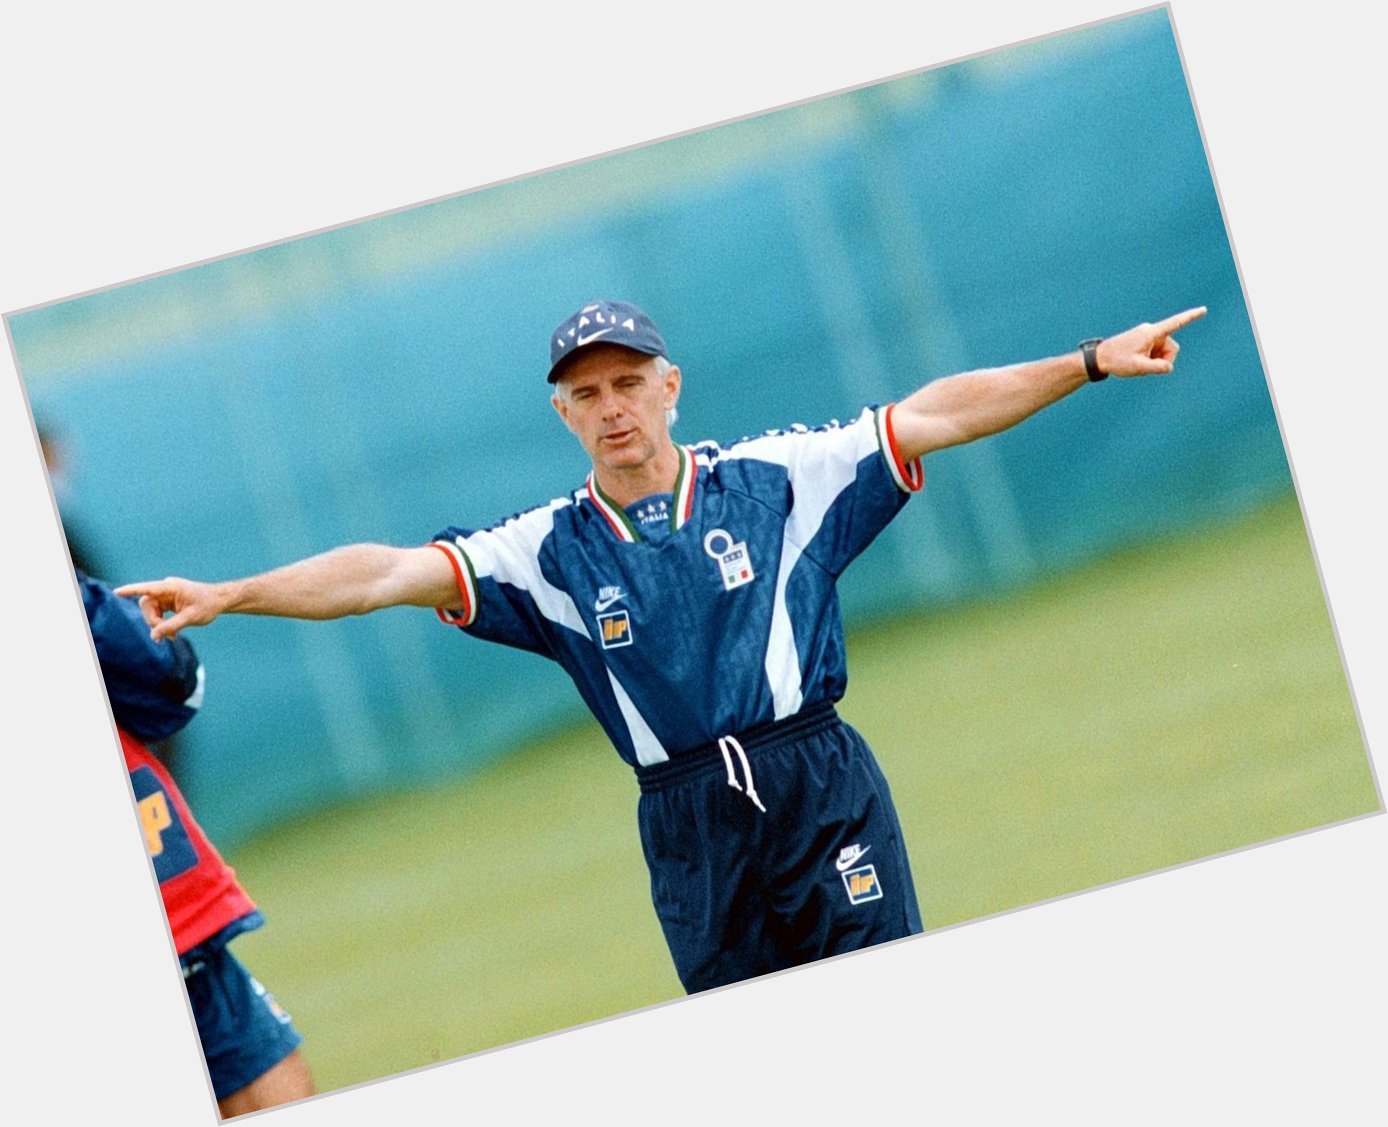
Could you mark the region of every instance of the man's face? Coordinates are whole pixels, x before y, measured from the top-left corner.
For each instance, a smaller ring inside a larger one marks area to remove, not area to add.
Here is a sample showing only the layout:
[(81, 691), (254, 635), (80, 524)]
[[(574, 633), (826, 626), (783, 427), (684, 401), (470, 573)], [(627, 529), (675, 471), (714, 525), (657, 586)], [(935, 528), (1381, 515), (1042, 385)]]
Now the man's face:
[(678, 368), (672, 366), (662, 379), (655, 358), (616, 345), (592, 345), (577, 354), (558, 381), (552, 402), (567, 427), (576, 435), (597, 469), (622, 470), (644, 466), (670, 443), (665, 413), (677, 400), (681, 381)]

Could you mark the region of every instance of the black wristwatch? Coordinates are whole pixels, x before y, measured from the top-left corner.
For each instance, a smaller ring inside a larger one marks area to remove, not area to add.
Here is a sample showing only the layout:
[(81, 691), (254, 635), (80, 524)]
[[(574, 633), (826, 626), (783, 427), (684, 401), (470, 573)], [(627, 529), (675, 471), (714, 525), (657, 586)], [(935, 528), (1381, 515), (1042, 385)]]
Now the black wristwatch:
[(1078, 346), (1081, 351), (1089, 381), (1096, 382), (1107, 378), (1108, 373), (1100, 370), (1097, 361), (1097, 347), (1102, 342), (1102, 338), (1090, 338), (1080, 342)]

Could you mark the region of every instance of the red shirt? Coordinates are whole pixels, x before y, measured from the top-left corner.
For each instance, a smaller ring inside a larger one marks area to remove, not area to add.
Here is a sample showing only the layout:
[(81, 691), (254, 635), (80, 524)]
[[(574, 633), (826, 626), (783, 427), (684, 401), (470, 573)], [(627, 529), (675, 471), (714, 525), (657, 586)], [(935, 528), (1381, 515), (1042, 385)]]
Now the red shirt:
[(237, 880), (233, 869), (224, 861), (202, 831), (168, 772), (145, 746), (122, 729), (118, 730), (147, 845), (153, 862), (176, 949), (180, 955), (256, 911), (256, 907)]

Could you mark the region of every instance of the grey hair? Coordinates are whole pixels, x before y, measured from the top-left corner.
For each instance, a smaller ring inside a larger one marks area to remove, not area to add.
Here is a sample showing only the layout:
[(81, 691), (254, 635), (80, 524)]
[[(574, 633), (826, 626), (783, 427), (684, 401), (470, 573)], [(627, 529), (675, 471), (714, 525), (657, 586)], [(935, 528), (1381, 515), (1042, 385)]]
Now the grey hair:
[[(657, 355), (653, 357), (657, 373), (660, 378), (664, 379), (674, 365), (665, 357)], [(678, 420), (678, 411), (676, 406), (671, 406), (665, 413), (667, 428), (672, 430)]]

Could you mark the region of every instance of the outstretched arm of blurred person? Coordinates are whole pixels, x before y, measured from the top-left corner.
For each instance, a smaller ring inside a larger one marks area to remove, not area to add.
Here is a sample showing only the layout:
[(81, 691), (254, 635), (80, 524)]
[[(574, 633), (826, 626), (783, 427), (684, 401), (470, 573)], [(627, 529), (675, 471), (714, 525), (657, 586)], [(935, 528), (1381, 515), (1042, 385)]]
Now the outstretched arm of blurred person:
[(153, 642), (175, 637), (185, 627), (208, 624), (225, 612), (320, 620), (359, 615), (390, 606), (448, 607), (458, 603), (458, 585), (448, 556), (431, 546), (400, 548), (376, 544), (347, 545), (252, 577), (215, 583), (205, 583), (177, 577), (126, 584), (117, 589), (118, 595), (137, 596)]
[(152, 639), (137, 601), (119, 596), (106, 584), (77, 571), (77, 578), (115, 723), (146, 743), (164, 740), (190, 723), (202, 701), (204, 673), (193, 647), (183, 638), (170, 645), (157, 645)]
[[(1008, 366), (969, 372), (932, 381), (897, 404), (891, 416), (893, 434), (901, 460), (906, 463), (935, 450), (958, 445), (1008, 429), (1090, 382), (1082, 354), (1078, 349), (1065, 355)], [(1128, 377), (1170, 374), (1179, 348), (1172, 334), (1206, 314), (1205, 306), (1178, 313), (1154, 324), (1142, 323), (1098, 343), (1095, 360), (1101, 373), (1118, 377)]]

